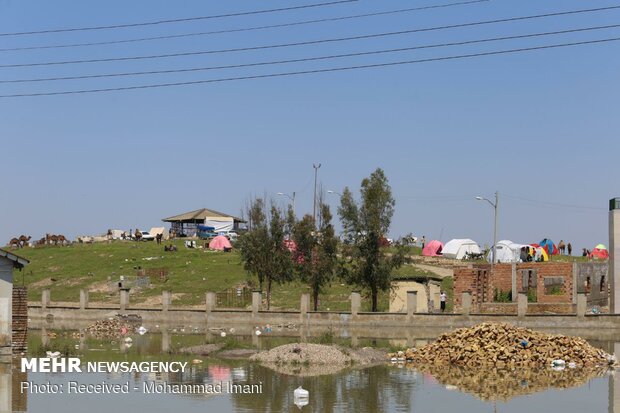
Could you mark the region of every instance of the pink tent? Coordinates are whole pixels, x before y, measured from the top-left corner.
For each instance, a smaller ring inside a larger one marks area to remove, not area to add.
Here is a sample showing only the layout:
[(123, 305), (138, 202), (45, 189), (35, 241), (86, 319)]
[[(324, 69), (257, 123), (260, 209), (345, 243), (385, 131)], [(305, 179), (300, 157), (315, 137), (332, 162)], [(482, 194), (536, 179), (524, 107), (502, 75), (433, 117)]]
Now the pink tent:
[(443, 244), (439, 241), (435, 240), (430, 240), (425, 246), (422, 252), (423, 257), (424, 256), (441, 256), (441, 253), (443, 248)]
[(211, 240), (209, 244), (209, 249), (214, 250), (218, 250), (222, 251), (226, 249), (231, 249), (232, 247), (231, 243), (230, 242), (226, 237), (222, 235), (218, 235)]

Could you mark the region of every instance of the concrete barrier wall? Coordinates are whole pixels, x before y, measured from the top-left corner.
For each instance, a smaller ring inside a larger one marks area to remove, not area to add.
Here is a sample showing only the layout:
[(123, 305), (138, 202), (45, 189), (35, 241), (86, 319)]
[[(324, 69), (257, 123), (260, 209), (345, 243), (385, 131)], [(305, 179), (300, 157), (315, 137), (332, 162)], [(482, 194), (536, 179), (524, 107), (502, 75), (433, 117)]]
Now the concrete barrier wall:
[(166, 325), (189, 325), (209, 327), (216, 325), (258, 325), (271, 324), (344, 327), (352, 326), (403, 327), (438, 327), (449, 329), (474, 325), (486, 321), (506, 322), (532, 328), (556, 328), (585, 329), (594, 328), (617, 329), (620, 333), (620, 316), (612, 315), (587, 315), (581, 318), (574, 315), (527, 315), (523, 317), (503, 314), (473, 314), (469, 315), (443, 314), (369, 313), (360, 311), (355, 317), (351, 313), (335, 312), (308, 312), (302, 321), (298, 311), (259, 311), (254, 318), (251, 311), (212, 310), (209, 314), (205, 311), (171, 309), (165, 312), (161, 310), (129, 309), (122, 312), (117, 309), (85, 309), (51, 306), (45, 309), (40, 306), (29, 306), (29, 318), (34, 321), (60, 325), (64, 324), (68, 326), (78, 322), (90, 322), (114, 316), (118, 314), (134, 314), (140, 316), (145, 323), (156, 323)]
[(498, 321), (536, 328), (599, 328), (620, 329), (620, 315), (585, 315), (582, 307), (580, 314), (532, 314), (525, 296), (521, 297), (516, 313), (484, 314), (470, 313), (467, 308), (463, 314), (432, 314), (420, 313), (415, 292), (410, 293), (407, 302), (408, 308), (406, 312), (394, 313), (373, 313), (360, 311), (360, 294), (356, 292), (351, 294), (351, 312), (307, 311), (308, 299), (305, 295), (300, 298), (300, 311), (266, 311), (261, 309), (261, 296), (258, 291), (253, 294), (252, 310), (214, 308), (213, 293), (207, 293), (205, 303), (202, 309), (173, 308), (166, 299), (171, 293), (165, 290), (162, 308), (142, 308), (131, 305), (128, 295), (122, 296), (118, 306), (103, 306), (88, 302), (87, 294), (83, 294), (80, 304), (70, 305), (56, 305), (50, 300), (49, 292), (44, 292), (41, 304), (29, 304), (28, 317), (33, 320), (57, 324), (65, 321), (76, 322), (90, 322), (114, 316), (118, 314), (134, 314), (141, 317), (143, 322), (173, 325), (182, 325), (205, 326), (234, 324), (239, 325), (262, 325), (266, 324), (344, 327), (352, 326), (389, 327), (428, 327), (455, 328), (474, 325), (486, 321)]

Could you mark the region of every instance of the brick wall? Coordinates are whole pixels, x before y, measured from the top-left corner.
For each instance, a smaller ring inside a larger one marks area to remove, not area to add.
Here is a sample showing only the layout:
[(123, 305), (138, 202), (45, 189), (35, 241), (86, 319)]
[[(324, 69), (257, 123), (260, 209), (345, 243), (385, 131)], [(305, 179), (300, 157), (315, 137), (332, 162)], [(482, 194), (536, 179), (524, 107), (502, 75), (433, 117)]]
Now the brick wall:
[(28, 316), (27, 299), (27, 288), (23, 286), (13, 286), (12, 297), (12, 348), (14, 354), (19, 354), (27, 350)]
[[(573, 264), (564, 262), (546, 262), (540, 263), (496, 264), (491, 272), (491, 264), (475, 265), (471, 268), (454, 268), (454, 283), (455, 309), (459, 310), (461, 306), (461, 297), (463, 292), (470, 291), (472, 295), (472, 311), (482, 311), (486, 308), (492, 312), (489, 306), (484, 306), (483, 303), (490, 303), (494, 301), (496, 291), (507, 293), (513, 291), (513, 265), (516, 272), (516, 289), (517, 293), (524, 291), (522, 271), (535, 270), (536, 286), (536, 304), (573, 304)], [(561, 277), (563, 282), (557, 286), (555, 294), (548, 294), (545, 288), (545, 277)], [(567, 313), (567, 307), (559, 306), (548, 310), (535, 307), (536, 311), (559, 313)], [(516, 295), (512, 298), (516, 302)]]

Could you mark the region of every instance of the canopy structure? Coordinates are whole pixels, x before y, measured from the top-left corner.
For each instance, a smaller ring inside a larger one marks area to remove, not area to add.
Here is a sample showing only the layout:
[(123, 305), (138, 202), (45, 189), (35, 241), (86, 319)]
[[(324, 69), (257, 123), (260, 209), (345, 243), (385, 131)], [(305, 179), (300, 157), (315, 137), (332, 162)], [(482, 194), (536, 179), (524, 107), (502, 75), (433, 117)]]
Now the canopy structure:
[(215, 237), (209, 242), (209, 249), (214, 250), (224, 251), (225, 249), (229, 249), (233, 248), (230, 242), (226, 237), (222, 235), (219, 235)]
[(198, 210), (192, 211), (163, 219), (162, 221), (171, 223), (171, 229), (179, 235), (190, 236), (195, 236), (197, 232), (197, 225), (201, 224), (213, 227), (215, 233), (230, 231), (239, 229), (241, 225), (247, 222), (240, 218), (210, 209), (203, 208)]
[[(521, 250), (524, 245), (515, 243), (509, 240), (501, 240), (496, 245), (496, 252), (495, 263), (516, 263), (522, 261), (521, 254)], [(491, 248), (487, 254), (487, 260), (490, 264), (493, 260), (493, 249)]]
[(608, 259), (609, 257), (609, 253), (605, 245), (601, 244), (598, 244), (591, 252), (589, 256), (590, 258), (599, 259)]
[(425, 246), (422, 251), (422, 255), (425, 256), (441, 256), (443, 250), (444, 244), (437, 240), (430, 240)]
[(467, 255), (480, 254), (482, 253), (480, 248), (478, 244), (474, 241), (470, 239), (453, 239), (444, 245), (442, 252), (443, 257), (453, 259), (464, 259)]
[(547, 255), (555, 255), (559, 254), (559, 251), (557, 247), (553, 242), (552, 240), (546, 238), (539, 242), (540, 247), (541, 247), (546, 251)]

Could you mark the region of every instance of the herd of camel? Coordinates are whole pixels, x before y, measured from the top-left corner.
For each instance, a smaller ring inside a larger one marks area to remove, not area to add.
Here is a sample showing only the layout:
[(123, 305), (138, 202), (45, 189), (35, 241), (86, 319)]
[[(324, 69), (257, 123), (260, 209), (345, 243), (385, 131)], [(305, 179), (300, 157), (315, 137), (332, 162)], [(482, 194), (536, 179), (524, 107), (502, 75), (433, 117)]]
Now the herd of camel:
[[(35, 242), (35, 246), (48, 245), (61, 245), (68, 244), (71, 242), (63, 235), (56, 235), (47, 233), (46, 236)], [(30, 236), (21, 235), (17, 238), (13, 238), (9, 241), (8, 245), (13, 248), (23, 248), (29, 246)]]

